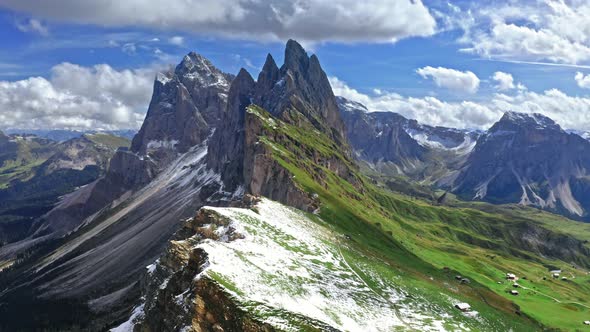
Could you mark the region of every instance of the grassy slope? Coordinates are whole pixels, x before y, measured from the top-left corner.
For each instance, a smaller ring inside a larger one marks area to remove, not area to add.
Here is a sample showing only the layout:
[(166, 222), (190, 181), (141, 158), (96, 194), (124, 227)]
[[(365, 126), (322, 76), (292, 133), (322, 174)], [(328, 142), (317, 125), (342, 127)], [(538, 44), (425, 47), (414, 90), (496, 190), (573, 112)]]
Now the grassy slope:
[(83, 136), (92, 141), (96, 144), (104, 146), (115, 150), (120, 147), (130, 147), (131, 142), (128, 139), (121, 137), (103, 133), (97, 133), (93, 134), (86, 134)]
[[(0, 245), (5, 242), (12, 242), (24, 236), (33, 220), (50, 210), (61, 196), (72, 191), (80, 185), (84, 185), (94, 180), (101, 174), (102, 170), (95, 166), (90, 166), (83, 170), (61, 169), (46, 174), (43, 170), (52, 155), (59, 155), (62, 150), (66, 149), (70, 141), (61, 144), (51, 143), (44, 145), (35, 140), (18, 140), (15, 158), (6, 160), (0, 169)], [(88, 134), (84, 136), (93, 143), (89, 145), (87, 153), (101, 154), (103, 160), (107, 160), (118, 147), (127, 147), (131, 144), (127, 139), (107, 134)]]
[[(284, 320), (296, 331), (314, 330), (313, 323), (301, 325), (310, 319), (293, 323), (291, 319), (293, 312), (317, 319), (341, 330), (349, 329), (353, 331), (374, 330), (438, 330), (441, 325), (450, 330), (464, 329), (505, 331), (513, 327), (524, 331), (531, 327), (521, 322), (504, 318), (502, 313), (483, 306), (476, 308), (483, 310), (478, 320), (464, 315), (454, 308), (452, 304), (468, 299), (462, 294), (440, 290), (440, 285), (427, 279), (418, 278), (404, 270), (394, 267), (336, 231), (333, 226), (314, 215), (305, 216), (300, 212), (269, 201), (263, 201), (253, 212), (245, 209), (224, 208), (212, 209), (237, 222), (238, 233), (246, 235), (244, 241), (232, 243), (207, 242), (200, 245), (208, 252), (211, 263), (207, 274), (230, 291), (237, 300), (251, 312), (264, 320)], [(301, 308), (300, 303), (307, 303), (313, 296), (313, 305)]]
[(31, 178), (34, 174), (35, 168), (43, 163), (50, 155), (49, 150), (54, 148), (53, 143), (43, 147), (40, 143), (33, 140), (29, 141), (22, 140), (18, 140), (16, 149), (15, 158), (6, 160), (0, 167), (0, 189), (6, 188), (10, 182), (16, 180), (25, 181)]
[[(555, 220), (539, 220), (525, 216), (514, 219), (498, 210), (489, 213), (467, 208), (454, 208), (434, 206), (427, 202), (413, 199), (378, 188), (357, 172), (353, 175), (362, 185), (355, 187), (329, 170), (313, 164), (308, 152), (314, 150), (326, 156), (335, 156), (347, 161), (330, 139), (316, 130), (296, 127), (276, 121), (268, 121), (270, 115), (258, 108), (250, 108), (249, 112), (256, 114), (265, 121), (267, 131), (278, 131), (286, 138), (281, 142), (272, 142), (268, 137), (261, 137), (261, 142), (272, 146), (274, 158), (293, 174), (303, 190), (318, 194), (322, 202), (321, 216), (332, 224), (339, 232), (350, 235), (358, 245), (357, 249), (366, 251), (369, 257), (378, 257), (389, 265), (406, 274), (423, 289), (435, 292), (442, 290), (466, 297), (483, 314), (497, 314), (498, 310), (503, 313), (502, 319), (513, 322), (515, 327), (532, 324), (514, 313), (518, 311), (533, 318), (545, 326), (572, 330), (582, 327), (582, 321), (590, 318), (590, 278), (585, 270), (569, 268), (567, 263), (546, 258), (516, 247), (506, 240), (524, 221), (538, 223), (557, 232), (569, 233), (583, 239), (589, 230), (576, 223), (562, 219), (564, 231), (559, 231)], [(518, 282), (529, 289), (520, 289), (520, 296), (509, 295), (511, 284), (502, 278), (508, 271), (528, 278)], [(548, 266), (564, 267), (564, 275), (576, 278), (567, 282), (550, 279)], [(467, 276), (473, 281), (469, 286), (459, 285), (453, 280), (455, 273)], [(442, 267), (449, 267), (453, 272), (444, 273)], [(324, 179), (323, 185), (315, 181), (319, 176)], [(375, 259), (368, 259), (368, 265)]]

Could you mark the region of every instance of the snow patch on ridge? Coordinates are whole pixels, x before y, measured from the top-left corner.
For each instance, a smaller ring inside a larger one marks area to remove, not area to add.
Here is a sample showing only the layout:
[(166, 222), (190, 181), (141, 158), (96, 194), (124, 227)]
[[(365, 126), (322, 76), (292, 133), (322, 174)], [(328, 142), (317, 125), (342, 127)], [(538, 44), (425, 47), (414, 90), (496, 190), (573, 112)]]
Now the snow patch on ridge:
[(110, 332), (133, 332), (135, 324), (134, 322), (140, 319), (144, 316), (144, 304), (142, 304), (135, 308), (134, 309), (129, 319), (115, 328), (110, 329)]
[(163, 148), (170, 149), (174, 149), (175, 147), (179, 142), (178, 140), (153, 140), (148, 142), (147, 147), (149, 149), (156, 149)]
[[(218, 236), (228, 230), (241, 234), (240, 238), (232, 241), (204, 240), (196, 246), (207, 252), (209, 265), (198, 277), (207, 276), (214, 280), (222, 280), (222, 284), (232, 285), (231, 289), (225, 288), (240, 303), (260, 303), (253, 311), (261, 312), (262, 319), (268, 323), (288, 331), (298, 331), (278, 312), (302, 315), (344, 331), (389, 331), (399, 329), (418, 329), (422, 331), (443, 331), (452, 326), (455, 330), (465, 328), (443, 308), (413, 294), (412, 304), (405, 301), (407, 293), (368, 266), (360, 265), (350, 261), (343, 252), (347, 248), (339, 241), (344, 241), (340, 236), (310, 219), (304, 213), (263, 198), (256, 206), (256, 212), (251, 209), (203, 207), (231, 220), (231, 224), (214, 230)], [(379, 285), (379, 290), (375, 290), (371, 284)], [(362, 271), (363, 278), (357, 271)]]

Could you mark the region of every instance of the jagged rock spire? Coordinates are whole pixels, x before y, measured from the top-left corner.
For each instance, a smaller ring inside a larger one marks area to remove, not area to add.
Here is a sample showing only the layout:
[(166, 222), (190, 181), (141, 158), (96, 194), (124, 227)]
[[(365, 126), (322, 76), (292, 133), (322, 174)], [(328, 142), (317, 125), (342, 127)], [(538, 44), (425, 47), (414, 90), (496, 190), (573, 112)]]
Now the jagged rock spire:
[(244, 120), (247, 106), (253, 104), (260, 106), (276, 117), (295, 125), (306, 126), (311, 125), (341, 145), (345, 153), (349, 152), (345, 141), (344, 126), (341, 120), (337, 103), (326, 74), (322, 69), (318, 58), (314, 55), (309, 57), (301, 45), (293, 40), (288, 40), (285, 50), (285, 61), (279, 70), (271, 54), (268, 55), (256, 83), (247, 71), (242, 69), (231, 85), (225, 117), (220, 126), (212, 137), (208, 155), (208, 165), (221, 174), (224, 182), (230, 190), (242, 185), (249, 175), (247, 173), (251, 165), (244, 165), (245, 150), (253, 148), (246, 146), (244, 137), (248, 134), (254, 138), (256, 128), (248, 128)]
[(183, 59), (174, 70), (157, 74), (151, 102), (142, 127), (133, 140), (131, 150), (136, 153), (145, 154), (152, 148), (158, 149), (165, 148), (173, 152), (183, 152), (205, 140), (211, 130), (217, 126), (226, 108), (228, 90), (233, 76), (224, 73), (215, 67), (211, 62), (201, 55), (191, 51)]
[[(272, 91), (273, 87), (278, 81), (280, 77), (280, 71), (273, 58), (271, 54), (268, 54), (262, 70), (259, 74), (257, 82), (257, 95), (263, 95), (265, 91)], [(262, 101), (263, 105), (266, 101)]]

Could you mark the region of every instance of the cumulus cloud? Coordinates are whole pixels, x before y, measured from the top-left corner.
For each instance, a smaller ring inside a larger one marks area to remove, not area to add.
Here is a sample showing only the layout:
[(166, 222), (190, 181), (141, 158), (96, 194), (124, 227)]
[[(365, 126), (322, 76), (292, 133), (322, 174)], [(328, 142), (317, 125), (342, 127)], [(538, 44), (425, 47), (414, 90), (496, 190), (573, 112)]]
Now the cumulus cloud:
[(184, 37), (180, 36), (174, 36), (168, 39), (169, 43), (175, 45), (179, 46), (183, 45), (184, 41)]
[(492, 78), (497, 84), (496, 87), (498, 90), (503, 91), (513, 89), (515, 88), (513, 76), (511, 74), (499, 71), (495, 72)]
[(472, 101), (452, 102), (443, 101), (435, 97), (427, 96), (422, 98), (412, 97), (407, 97), (396, 93), (381, 91), (381, 95), (370, 96), (350, 87), (344, 82), (335, 77), (331, 77), (330, 82), (335, 94), (364, 104), (370, 111), (395, 112), (411, 119), (415, 119), (422, 123), (438, 126), (443, 126), (459, 128), (476, 128), (483, 129), (488, 127), (492, 123), (498, 120), (502, 114), (500, 110), (490, 108)]
[(574, 0), (570, 1), (556, 0), (546, 0), (531, 2), (517, 2), (513, 1), (502, 4), (494, 3), (490, 5), (479, 3), (472, 4), (472, 8), (464, 8), (458, 12), (450, 13), (453, 18), (448, 20), (450, 28), (459, 28), (465, 33), (458, 41), (471, 45), (462, 50), (491, 58), (515, 59), (537, 61), (548, 61), (556, 63), (575, 64), (586, 62), (590, 60), (590, 21), (586, 18), (590, 17), (590, 5), (589, 1)]
[(362, 103), (371, 111), (387, 111), (396, 112), (425, 124), (459, 128), (468, 128), (487, 129), (507, 111), (513, 111), (529, 113), (540, 113), (550, 117), (566, 129), (582, 130), (586, 131), (590, 129), (590, 98), (570, 96), (557, 89), (551, 89), (539, 94), (525, 89), (515, 89), (513, 94), (502, 93), (491, 96), (488, 100), (480, 101), (467, 100), (456, 102), (443, 101), (437, 98), (428, 96), (422, 98), (406, 97), (396, 93), (384, 92), (379, 95), (372, 96), (359, 92), (337, 78), (331, 77), (330, 81), (335, 94)]
[(590, 73), (589, 75), (585, 75), (581, 72), (577, 72), (574, 77), (576, 82), (579, 87), (583, 88), (590, 89)]
[(415, 71), (424, 78), (431, 78), (437, 86), (453, 90), (464, 92), (473, 93), (477, 92), (480, 82), (479, 78), (471, 71), (458, 71), (458, 70), (441, 67), (433, 68), (435, 67), (428, 66), (420, 68)]
[(138, 128), (142, 123), (149, 101), (156, 69), (149, 68), (134, 70), (117, 70), (105, 64), (96, 65), (92, 67), (85, 67), (69, 63), (62, 63), (52, 68), (50, 79), (35, 77), (17, 81), (0, 81), (0, 122), (4, 128), (42, 129), (108, 129)]
[(34, 0), (3, 0), (0, 5), (10, 9), (49, 19), (86, 24), (94, 24), (104, 26), (135, 26), (220, 35), (255, 39), (280, 40), (294, 38), (309, 42), (335, 41), (346, 42), (391, 42), (411, 36), (430, 36), (436, 32), (436, 22), (429, 10), (420, 0), (377, 0), (366, 2), (351, 0), (304, 0), (294, 1), (272, 0), (267, 1), (249, 0), (220, 0), (212, 1), (190, 0), (155, 0), (146, 5), (145, 1), (137, 0), (120, 1), (104, 0), (85, 1), (73, 0), (60, 0), (48, 2), (41, 2)]
[(17, 29), (23, 32), (31, 32), (39, 34), (43, 36), (45, 36), (49, 35), (49, 31), (47, 27), (40, 21), (36, 19), (30, 19), (24, 22), (17, 22), (16, 25)]
[(125, 53), (129, 55), (135, 55), (137, 51), (137, 47), (136, 47), (135, 43), (125, 43), (121, 48), (121, 50)]

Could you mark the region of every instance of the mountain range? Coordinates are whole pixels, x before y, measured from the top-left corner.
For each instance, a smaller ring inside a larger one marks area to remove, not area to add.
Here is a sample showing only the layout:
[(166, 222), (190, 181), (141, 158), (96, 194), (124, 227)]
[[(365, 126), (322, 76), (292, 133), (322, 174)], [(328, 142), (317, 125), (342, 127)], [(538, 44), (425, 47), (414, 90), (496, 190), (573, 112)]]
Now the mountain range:
[(423, 125), (395, 113), (385, 112), (368, 112), (365, 106), (340, 98), (340, 110), (348, 129), (348, 137), (359, 159), (369, 164), (381, 173), (400, 175), (450, 191), (465, 200), (476, 200), (499, 204), (513, 203), (541, 208), (579, 220), (588, 220), (590, 208), (587, 170), (590, 169), (590, 160), (586, 157), (590, 148), (590, 142), (577, 134), (565, 131), (551, 119), (540, 114), (527, 114), (507, 111), (502, 118), (485, 132), (461, 130)]
[(123, 138), (105, 134), (85, 134), (80, 137), (61, 142), (30, 135), (5, 135), (0, 132), (0, 150), (2, 151), (0, 159), (0, 231), (2, 244), (16, 241), (36, 230), (35, 220), (51, 209), (59, 200), (61, 196), (69, 193), (95, 180), (105, 172), (109, 160), (118, 148), (128, 146), (129, 142)]
[[(585, 139), (563, 130), (548, 117), (509, 112), (488, 131), (470, 131), (424, 125), (391, 112), (369, 112), (364, 105), (335, 96), (317, 55), (310, 55), (294, 40), (287, 41), (283, 64), (279, 67), (270, 53), (256, 79), (244, 68), (236, 76), (222, 72), (201, 55), (191, 52), (173, 69), (157, 74), (146, 118), (128, 148), (110, 149), (108, 156), (88, 150), (99, 147), (97, 135), (85, 135), (62, 144), (44, 139), (0, 136), (0, 161), (14, 165), (15, 140), (31, 141), (29, 151), (39, 159), (32, 174), (41, 180), (61, 170), (77, 171), (94, 169), (96, 173), (64, 191), (27, 223), (32, 226), (0, 247), (0, 330), (181, 331), (341, 331), (442, 330), (527, 331), (580, 326), (589, 312), (590, 229), (585, 224), (526, 206), (535, 206), (582, 220), (587, 216)], [(520, 296), (510, 292), (515, 287), (506, 273), (517, 275)], [(15, 181), (28, 182), (29, 173), (18, 170)], [(567, 280), (554, 279), (550, 271), (560, 269)]]

